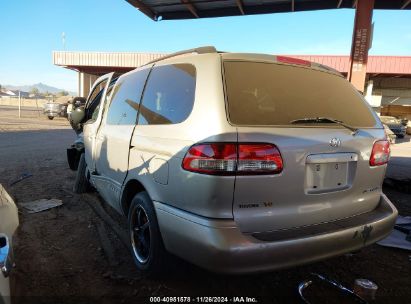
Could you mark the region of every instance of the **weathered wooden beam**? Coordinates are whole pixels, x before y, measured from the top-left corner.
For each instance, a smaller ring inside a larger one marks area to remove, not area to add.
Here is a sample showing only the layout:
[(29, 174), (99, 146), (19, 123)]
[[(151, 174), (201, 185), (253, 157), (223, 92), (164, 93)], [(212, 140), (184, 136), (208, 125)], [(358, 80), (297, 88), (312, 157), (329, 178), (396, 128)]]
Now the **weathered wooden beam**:
[(245, 15), (244, 9), (243, 5), (242, 0), (236, 0), (237, 5), (242, 15)]
[(401, 9), (403, 9), (407, 7), (411, 2), (411, 0), (405, 0), (402, 6), (401, 5)]
[(193, 15), (197, 18), (199, 18), (199, 16), (196, 9), (192, 3), (188, 0), (181, 0), (181, 1)]

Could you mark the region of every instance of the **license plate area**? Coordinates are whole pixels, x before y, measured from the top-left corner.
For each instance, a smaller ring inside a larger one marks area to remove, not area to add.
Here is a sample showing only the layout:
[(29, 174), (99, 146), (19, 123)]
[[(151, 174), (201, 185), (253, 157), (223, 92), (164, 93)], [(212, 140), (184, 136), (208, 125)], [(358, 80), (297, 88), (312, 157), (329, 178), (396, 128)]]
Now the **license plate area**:
[(357, 161), (357, 157), (349, 153), (341, 153), (341, 155), (337, 154), (325, 154), (312, 156), (308, 158), (307, 157), (305, 183), (305, 192), (308, 194), (316, 194), (346, 190), (351, 187)]

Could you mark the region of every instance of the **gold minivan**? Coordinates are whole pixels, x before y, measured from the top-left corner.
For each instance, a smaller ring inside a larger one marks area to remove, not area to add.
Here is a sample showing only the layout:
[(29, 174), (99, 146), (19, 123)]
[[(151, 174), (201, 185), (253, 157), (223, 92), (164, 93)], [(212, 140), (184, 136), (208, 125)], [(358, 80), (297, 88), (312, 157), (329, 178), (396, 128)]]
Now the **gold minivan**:
[(236, 273), (265, 271), (307, 263), (357, 250), (384, 238), (392, 229), (398, 212), (382, 191), (382, 184), (391, 150), (381, 122), (362, 96), (341, 74), (326, 66), (294, 58), (259, 54), (223, 53), (210, 46), (170, 55), (140, 67), (117, 78), (111, 73), (97, 80), (84, 108), (75, 110), (76, 124), (82, 126), (82, 138), (70, 151), (72, 168), (78, 168), (75, 190), (82, 193), (93, 185), (105, 201), (128, 219), (132, 253), (138, 269), (148, 272), (162, 271), (167, 251), (200, 266), (217, 272)]

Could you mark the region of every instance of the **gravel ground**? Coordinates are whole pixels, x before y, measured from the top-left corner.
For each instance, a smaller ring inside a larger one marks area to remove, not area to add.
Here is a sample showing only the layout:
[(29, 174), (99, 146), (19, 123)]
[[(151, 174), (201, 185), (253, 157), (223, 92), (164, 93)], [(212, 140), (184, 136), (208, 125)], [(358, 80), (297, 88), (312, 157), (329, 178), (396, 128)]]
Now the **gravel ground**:
[[(95, 214), (89, 204), (100, 204), (97, 194), (78, 195), (71, 192), (75, 176), (66, 163), (65, 149), (74, 140), (74, 134), (63, 117), (50, 121), (34, 112), (19, 121), (15, 116), (15, 109), (0, 107), (0, 181), (14, 197), (17, 203), (44, 198), (55, 198), (63, 200), (64, 206), (36, 214), (20, 213), (20, 226), (15, 239), (15, 255), (17, 263), (12, 276), (12, 292), (15, 296), (14, 303), (146, 303), (153, 296), (242, 296), (255, 297), (262, 303), (299, 303), (297, 287), (300, 282), (310, 277), (310, 273), (319, 273), (338, 281), (349, 288), (356, 278), (367, 278), (377, 283), (379, 287), (376, 303), (409, 303), (411, 298), (411, 269), (410, 252), (373, 245), (355, 254), (347, 255), (300, 267), (270, 273), (242, 276), (229, 276), (213, 274), (198, 268), (176, 258), (172, 260), (168, 274), (164, 278), (155, 280), (144, 278), (135, 270), (131, 256), (119, 237)], [(402, 215), (411, 215), (411, 194), (402, 193), (392, 188), (384, 188), (385, 192), (398, 208)], [(124, 221), (105, 205), (101, 206), (124, 228)], [(22, 173), (32, 173), (32, 177), (10, 186)], [(100, 237), (98, 231), (107, 231), (107, 238)], [(315, 295), (327, 294), (324, 289), (320, 289)], [(330, 298), (329, 303), (338, 302)]]

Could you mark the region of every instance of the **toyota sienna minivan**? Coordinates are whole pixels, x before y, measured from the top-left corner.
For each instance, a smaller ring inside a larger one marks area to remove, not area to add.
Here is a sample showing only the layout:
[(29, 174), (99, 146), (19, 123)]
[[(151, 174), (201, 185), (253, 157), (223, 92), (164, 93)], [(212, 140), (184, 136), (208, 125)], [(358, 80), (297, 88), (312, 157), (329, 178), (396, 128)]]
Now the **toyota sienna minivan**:
[(380, 120), (353, 86), (337, 71), (319, 64), (293, 58), (260, 54), (222, 53), (211, 47), (202, 47), (166, 56), (120, 76), (110, 73), (97, 80), (84, 107), (76, 108), (71, 114), (72, 124), (83, 131), (82, 136), (68, 151), (69, 166), (77, 171), (74, 191), (81, 193), (93, 186), (105, 201), (128, 219), (132, 255), (138, 268), (148, 274), (162, 272), (168, 252), (211, 271), (229, 273), (242, 273), (266, 271), (308, 263), (358, 250), (387, 236), (393, 227), (398, 211), (381, 191), (390, 151), (390, 147)]

